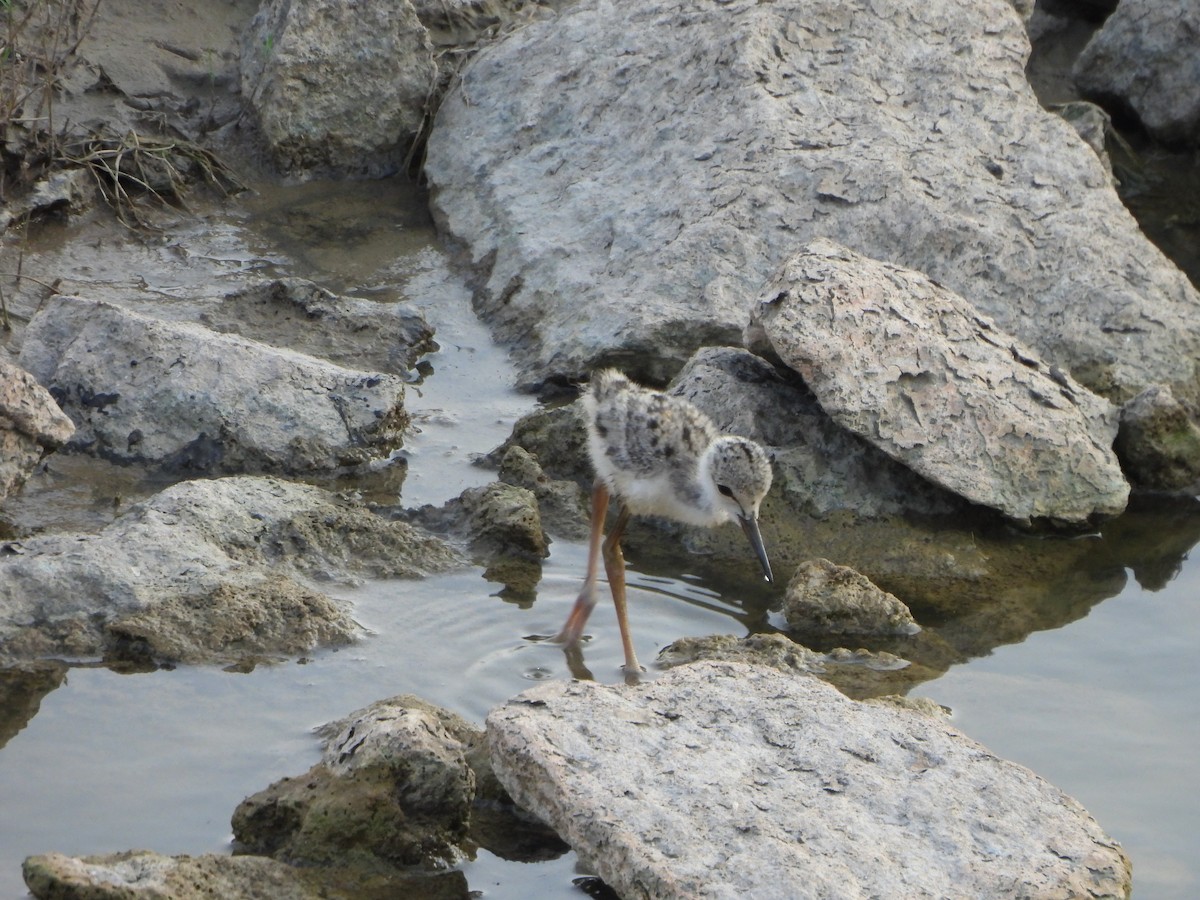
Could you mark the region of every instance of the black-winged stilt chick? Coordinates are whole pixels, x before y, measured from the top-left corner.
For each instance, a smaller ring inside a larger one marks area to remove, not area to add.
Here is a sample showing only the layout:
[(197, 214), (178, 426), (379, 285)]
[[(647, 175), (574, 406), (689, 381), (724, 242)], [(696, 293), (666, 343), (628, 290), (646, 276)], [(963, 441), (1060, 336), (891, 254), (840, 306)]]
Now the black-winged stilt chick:
[[(773, 577), (757, 523), (759, 507), (773, 480), (769, 457), (760, 445), (743, 437), (722, 435), (706, 415), (686, 400), (641, 387), (616, 370), (597, 372), (583, 398), (589, 450), (596, 476), (593, 488), (589, 555), (584, 585), (558, 639), (569, 648), (577, 644), (596, 601), (597, 559), (603, 557), (621, 634), (627, 675), (640, 671), (627, 622), (624, 559), (618, 542), (632, 515), (654, 515), (708, 528), (735, 519), (743, 529), (761, 565), (767, 582)], [(618, 502), (619, 514), (606, 540), (603, 531), (610, 496)]]

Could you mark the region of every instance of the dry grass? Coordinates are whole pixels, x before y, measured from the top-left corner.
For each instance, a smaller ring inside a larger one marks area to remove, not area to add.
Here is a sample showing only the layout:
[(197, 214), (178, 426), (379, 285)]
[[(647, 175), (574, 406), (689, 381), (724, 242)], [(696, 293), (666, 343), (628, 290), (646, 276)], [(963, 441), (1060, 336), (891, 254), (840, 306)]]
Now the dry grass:
[(93, 135), (66, 148), (61, 158), (64, 162), (85, 168), (91, 172), (101, 193), (122, 223), (129, 227), (148, 227), (148, 222), (139, 210), (139, 200), (149, 198), (187, 213), (186, 195), (192, 185), (202, 182), (224, 193), (236, 192), (244, 187), (229, 170), (210, 152), (189, 141), (181, 139), (151, 139), (132, 131), (119, 137)]
[(101, 194), (124, 225), (140, 228), (151, 227), (143, 206), (147, 201), (187, 212), (185, 196), (193, 185), (206, 184), (226, 194), (242, 189), (242, 185), (212, 153), (183, 138), (155, 136), (132, 131), (123, 134), (86, 132), (70, 122), (55, 120), (55, 99), (63, 74), (90, 29), (102, 0), (0, 0), (0, 187), (0, 204), (7, 202), (9, 194), (25, 190), (53, 170), (80, 166), (92, 174)]

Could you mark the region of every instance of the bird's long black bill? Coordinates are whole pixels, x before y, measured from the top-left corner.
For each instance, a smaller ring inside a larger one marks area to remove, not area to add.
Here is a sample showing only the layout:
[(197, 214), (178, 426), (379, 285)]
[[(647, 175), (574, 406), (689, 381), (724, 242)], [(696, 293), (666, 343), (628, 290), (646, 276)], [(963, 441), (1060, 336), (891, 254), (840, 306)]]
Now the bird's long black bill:
[(747, 516), (738, 516), (738, 520), (756, 555), (761, 565), (765, 579), (769, 583), (773, 583), (773, 576), (756, 518)]

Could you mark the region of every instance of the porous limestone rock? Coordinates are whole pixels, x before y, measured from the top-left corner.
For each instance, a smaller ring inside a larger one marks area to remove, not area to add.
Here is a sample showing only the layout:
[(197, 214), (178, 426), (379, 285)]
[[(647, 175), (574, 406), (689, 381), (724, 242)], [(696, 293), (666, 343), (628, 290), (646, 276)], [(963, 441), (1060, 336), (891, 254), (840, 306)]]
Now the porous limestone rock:
[(47, 301), (28, 326), (19, 360), (47, 388), (78, 427), (70, 445), (117, 462), (138, 462), (165, 469), (215, 473), (236, 472), (301, 473), (361, 464), (386, 455), (401, 444), (408, 417), (404, 409), (404, 382), (400, 376), (344, 368), (313, 357), (187, 323), (166, 322), (125, 310), (110, 303), (58, 295)]
[(801, 564), (795, 571), (786, 588), (783, 604), (783, 614), (790, 629), (800, 632), (833, 635), (909, 635), (917, 633), (920, 629), (907, 606), (893, 595), (877, 587), (865, 576), (849, 567), (838, 565), (826, 559), (818, 558)]
[(286, 0), (266, 0), (243, 35), (241, 60), (242, 91), (255, 114), (276, 165), (283, 171), (299, 175), (326, 174), (378, 177), (399, 171), (428, 114), (438, 72), (428, 34), (408, 0), (382, 4), (316, 0), (298, 4)]
[(928, 479), (975, 503), (993, 508), (1016, 520), (1040, 518), (1077, 523), (1123, 511), (1130, 491), (1112, 447), (1120, 420), (1116, 409), (980, 313), (959, 296), (921, 274), (864, 257), (830, 241), (817, 240), (798, 251), (764, 287), (747, 335), (751, 343), (765, 344), (806, 381), (824, 410), (839, 424)]
[(1066, 121), (1041, 107), (1025, 76), (1030, 44), (1022, 20), (1004, 0), (944, 3), (807, 0), (704, 2), (579, 0), (551, 21), (530, 23), (479, 55), (441, 106), (429, 141), (426, 167), (436, 219), (480, 270), (475, 306), (501, 339), (510, 342), (524, 384), (580, 379), (598, 365), (616, 365), (641, 380), (664, 384), (699, 345), (737, 343), (754, 297), (781, 264), (807, 241), (827, 236), (857, 252), (924, 273), (953, 291), (1089, 389), (1121, 404), (1152, 383), (1168, 384), (1185, 404), (1200, 400), (1200, 296), (1181, 271), (1146, 238), (1111, 186), (1110, 173)]
[(441, 540), (405, 523), (390, 521), (317, 488), (257, 475), (179, 483), (132, 507), (99, 533), (50, 534), (0, 544), (0, 664), (46, 656), (199, 662), (237, 661), (302, 653), (319, 645), (347, 643), (360, 633), (348, 608), (311, 586), (313, 581), (362, 575), (414, 577), (458, 565), (462, 558)]
[(583, 862), (623, 898), (712, 897), (780, 898), (958, 896), (1128, 896), (1131, 883), (1130, 859), (1077, 802), (1022, 766), (1000, 759), (938, 717), (898, 707), (854, 702), (815, 678), (733, 663), (695, 663), (636, 686), (609, 686), (588, 682), (548, 682), (525, 692), (489, 714), (487, 728), (495, 772), (517, 802), (549, 823), (574, 847)]
[(234, 837), (249, 850), (307, 866), (360, 864), (374, 860), (400, 867), (450, 860), (466, 829), (477, 782), (467, 759), (467, 746), (459, 738), (468, 726), (445, 720), (454, 716), (408, 696), (377, 702), (326, 728), (327, 743), (321, 761), (302, 776), (283, 779), (241, 802), (233, 816)]

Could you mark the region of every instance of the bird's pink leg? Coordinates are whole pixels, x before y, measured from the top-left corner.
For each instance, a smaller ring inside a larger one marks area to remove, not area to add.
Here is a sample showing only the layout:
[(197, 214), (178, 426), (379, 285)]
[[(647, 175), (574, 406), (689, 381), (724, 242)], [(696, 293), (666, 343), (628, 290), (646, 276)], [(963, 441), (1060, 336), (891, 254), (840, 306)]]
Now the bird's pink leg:
[(610, 586), (624, 650), (625, 662), (624, 668), (627, 676), (635, 675), (643, 670), (637, 660), (628, 624), (627, 615), (625, 572), (625, 565), (620, 545), (620, 539), (630, 518), (630, 511), (622, 505), (618, 518), (603, 545), (603, 550), (606, 572)]
[(607, 511), (609, 494), (606, 486), (601, 479), (594, 481), (591, 503), (591, 529), (589, 541), (589, 553), (584, 585), (565, 624), (555, 639), (569, 647), (575, 647), (581, 638), (585, 624), (596, 603), (596, 590), (598, 563), (601, 552), (604, 525)]

